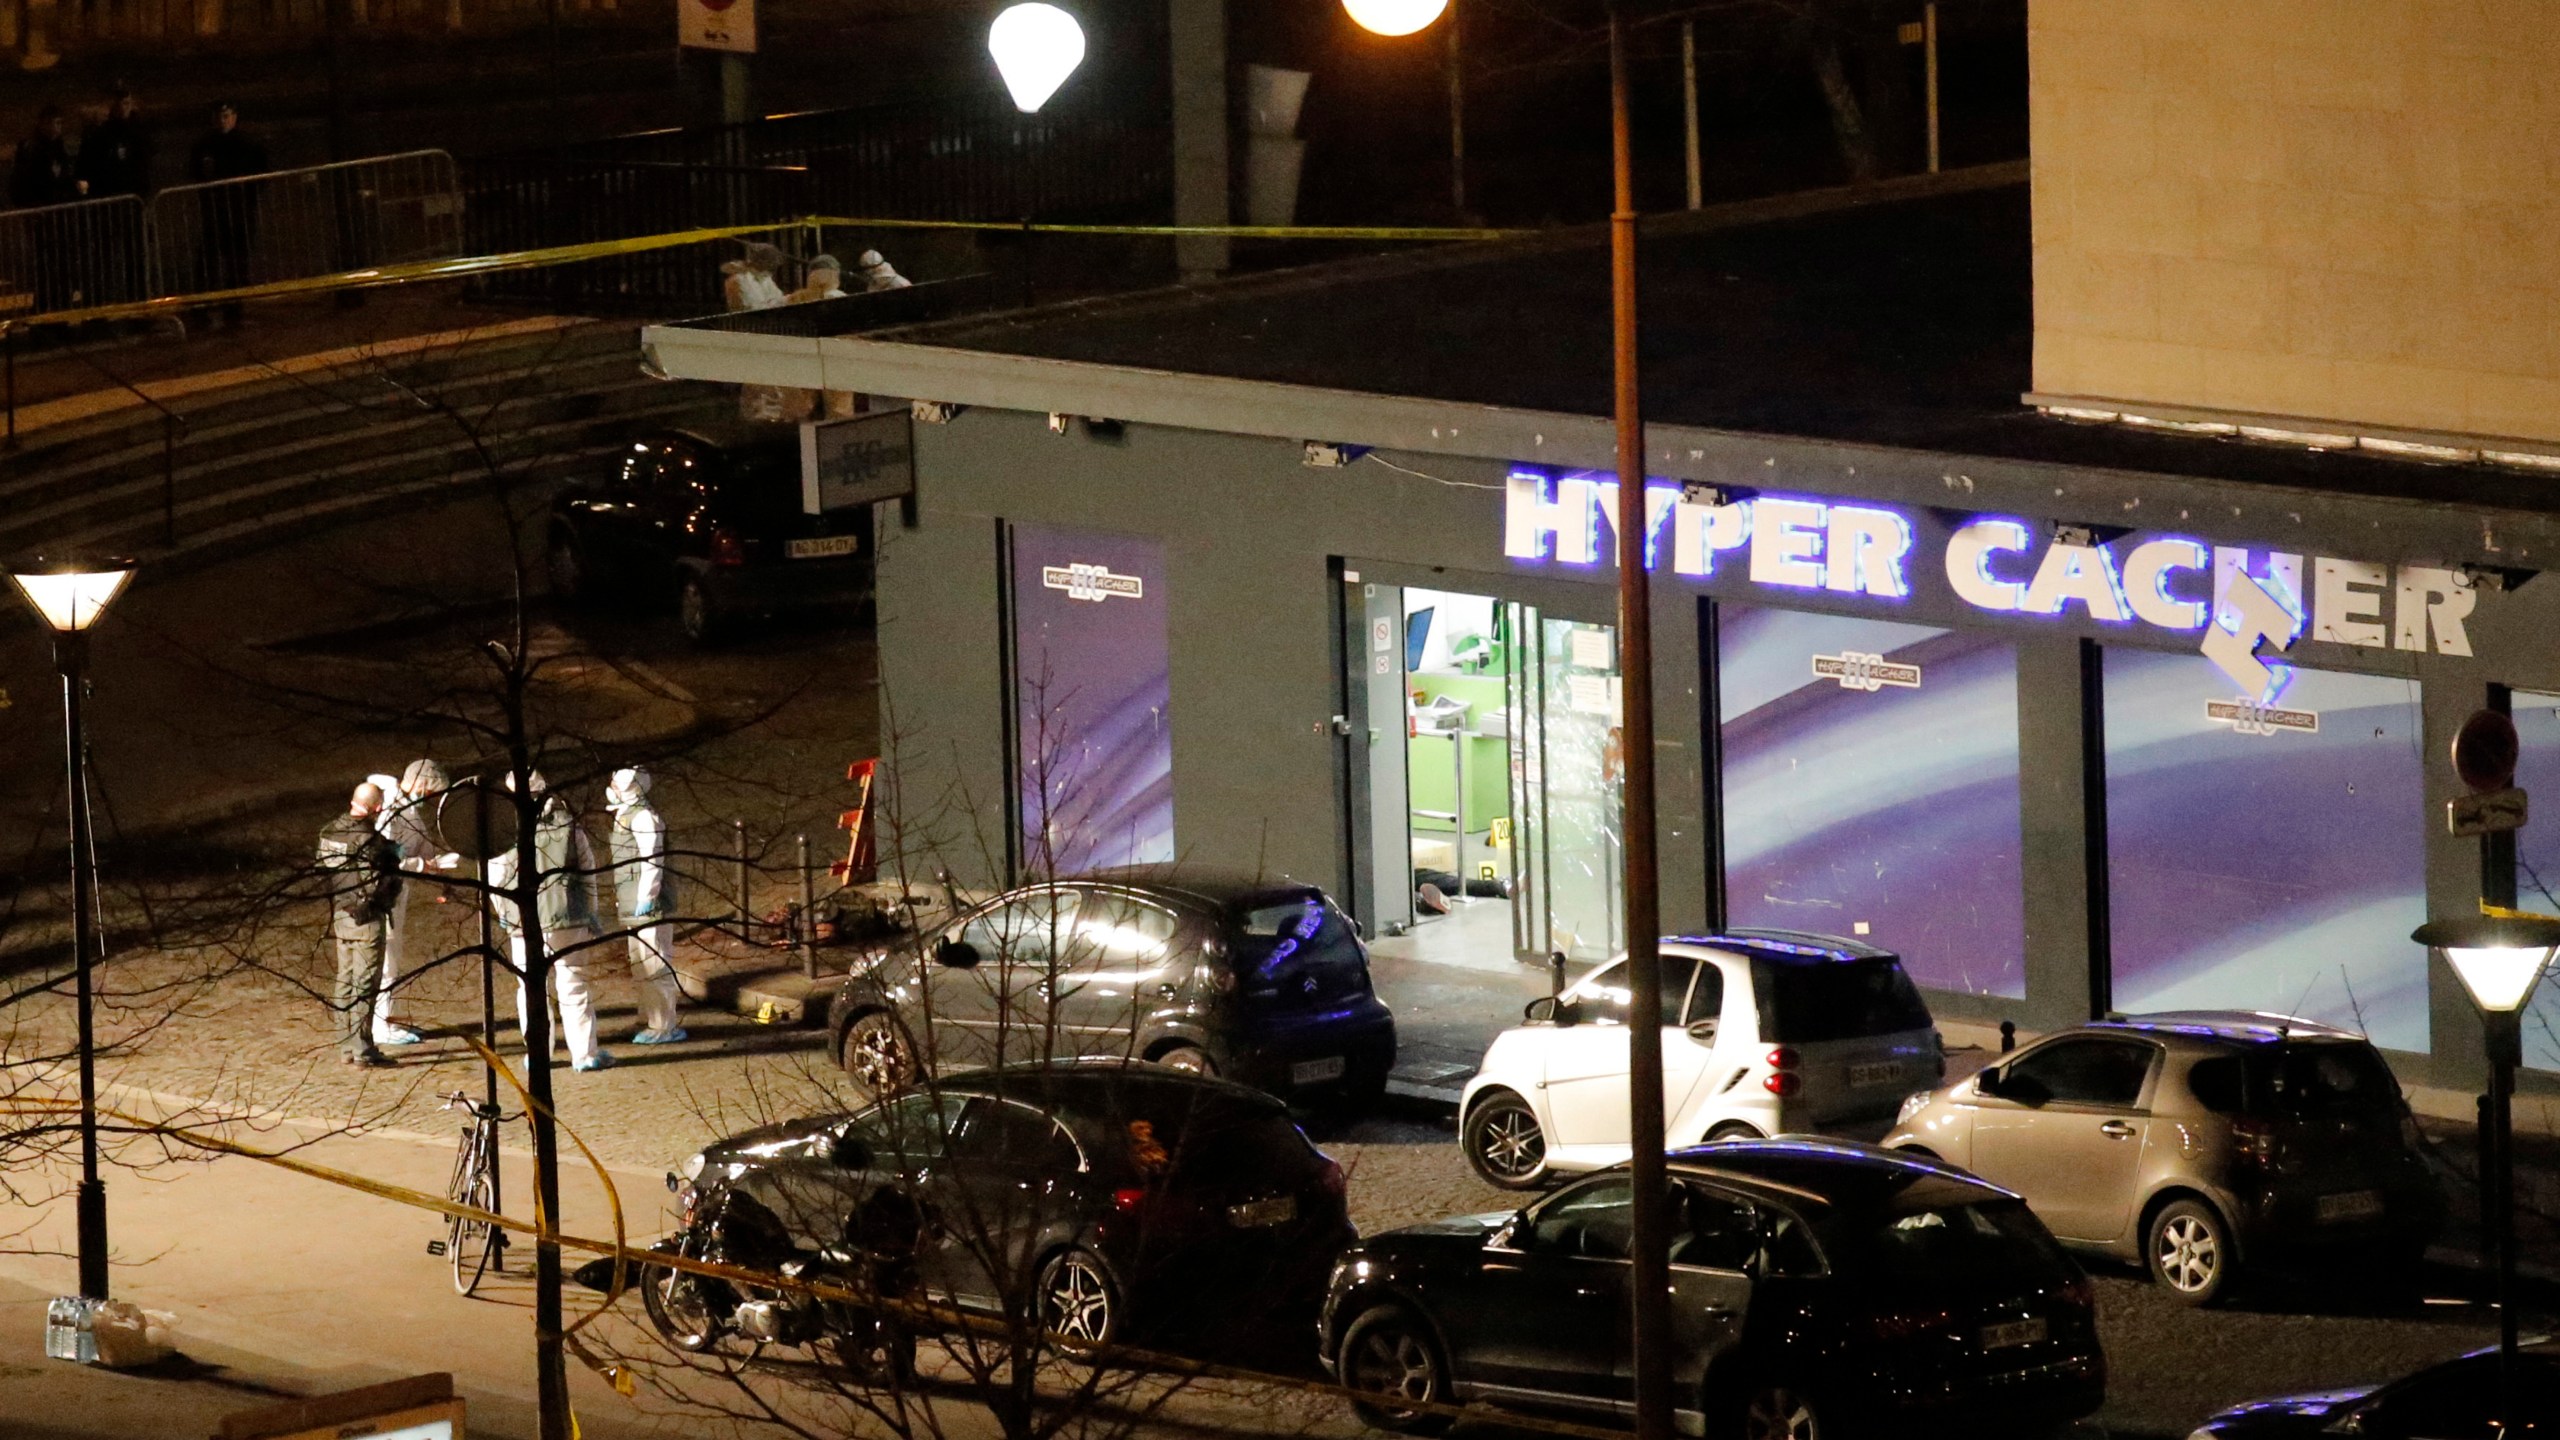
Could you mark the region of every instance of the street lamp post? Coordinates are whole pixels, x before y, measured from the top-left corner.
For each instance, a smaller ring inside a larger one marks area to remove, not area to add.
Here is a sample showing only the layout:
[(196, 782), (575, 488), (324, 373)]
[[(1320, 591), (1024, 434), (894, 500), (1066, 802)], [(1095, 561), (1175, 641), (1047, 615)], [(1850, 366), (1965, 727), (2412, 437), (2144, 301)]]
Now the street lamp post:
[(2411, 937), (2439, 953), (2456, 973), (2483, 1018), (2490, 1072), (2489, 1094), (2493, 1157), (2484, 1154), (2481, 1163), (2482, 1227), (2496, 1244), (2495, 1293), (2500, 1335), (2498, 1362), (2499, 1417), (2512, 1428), (2516, 1391), (2514, 1380), (2518, 1335), (2514, 1296), (2516, 1245), (2514, 1229), (2511, 1102), (2516, 1070), (2522, 1060), (2521, 1015), (2560, 945), (2560, 919), (2483, 906), (2484, 914), (2422, 924)]
[(82, 704), (87, 670), (87, 631), (132, 576), (132, 562), (122, 560), (37, 559), (9, 567), (17, 589), (54, 632), (56, 665), (63, 679), (73, 907), (82, 1176), (76, 1195), (77, 1250), (80, 1293), (86, 1299), (103, 1302), (109, 1295), (106, 1207), (98, 1156), (92, 968), (98, 948), (95, 885)]

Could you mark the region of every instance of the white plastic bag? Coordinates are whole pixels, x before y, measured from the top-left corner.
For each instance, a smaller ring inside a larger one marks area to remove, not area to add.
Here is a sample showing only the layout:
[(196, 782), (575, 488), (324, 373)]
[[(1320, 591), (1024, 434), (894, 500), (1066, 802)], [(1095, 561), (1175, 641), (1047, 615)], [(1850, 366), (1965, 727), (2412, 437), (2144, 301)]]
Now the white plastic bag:
[(171, 1332), (175, 1317), (170, 1312), (146, 1311), (126, 1301), (107, 1301), (96, 1307), (92, 1324), (98, 1364), (108, 1368), (127, 1369), (150, 1366), (174, 1354)]

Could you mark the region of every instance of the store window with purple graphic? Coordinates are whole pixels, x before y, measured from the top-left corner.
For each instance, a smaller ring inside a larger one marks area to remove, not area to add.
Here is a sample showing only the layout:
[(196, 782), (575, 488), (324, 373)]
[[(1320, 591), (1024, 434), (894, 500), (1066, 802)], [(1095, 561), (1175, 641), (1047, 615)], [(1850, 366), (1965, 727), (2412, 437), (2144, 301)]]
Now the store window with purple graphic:
[(2295, 1015), (2362, 1030), (2384, 1047), (2424, 1053), (2430, 1044), (2426, 954), (2407, 937), (2425, 918), (2423, 768), (2419, 686), (2411, 680), (2300, 670), (2273, 706), (2243, 705), (2230, 678), (2202, 656), (2111, 648), (2105, 653), (2105, 724), (2114, 1002), (2124, 1012), (2232, 1008)]
[(1719, 612), (1728, 913), (1735, 925), (1788, 927), (1860, 939), (1900, 953), (1913, 980), (1928, 988), (2015, 998), (2026, 993), (2015, 647), (1997, 637), (1891, 622), (1727, 604)]
[(1018, 525), (1012, 529), (1014, 671), (1023, 866), (1028, 875), (1073, 874), (1111, 866), (1164, 863), (1174, 859), (1167, 610), (1162, 545), (1138, 538)]
[[(2515, 833), (2517, 864), (2516, 887), (2519, 908), (2546, 914), (2559, 913), (2560, 899), (2560, 695), (2516, 691), (2511, 698), (2511, 711), (2521, 745), (2515, 784), (2530, 796), (2528, 823)], [(2533, 997), (2523, 1019), (2524, 1062), (2529, 1068), (2560, 1072), (2560, 979), (2547, 975)]]

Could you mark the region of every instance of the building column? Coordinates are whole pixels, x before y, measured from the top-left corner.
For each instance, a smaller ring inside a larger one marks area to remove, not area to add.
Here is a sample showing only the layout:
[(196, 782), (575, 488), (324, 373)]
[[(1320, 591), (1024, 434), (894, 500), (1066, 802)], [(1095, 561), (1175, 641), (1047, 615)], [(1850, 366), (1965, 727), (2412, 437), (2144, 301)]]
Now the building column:
[(2107, 923), (2103, 885), (2103, 739), (2099, 729), (2103, 650), (2091, 666), (2078, 639), (2023, 637), (2016, 642), (2023, 884), (2025, 893), (2025, 1000), (1984, 1002), (2027, 1029), (2044, 1030), (2085, 1021), (2105, 981)]
[[(1222, 226), (1230, 223), (1228, 64), (1224, 0), (1169, 0), (1173, 143), (1174, 223), (1186, 226)], [(1229, 267), (1230, 242), (1225, 236), (1177, 238), (1175, 259), (1182, 278), (1189, 282), (1213, 278)]]

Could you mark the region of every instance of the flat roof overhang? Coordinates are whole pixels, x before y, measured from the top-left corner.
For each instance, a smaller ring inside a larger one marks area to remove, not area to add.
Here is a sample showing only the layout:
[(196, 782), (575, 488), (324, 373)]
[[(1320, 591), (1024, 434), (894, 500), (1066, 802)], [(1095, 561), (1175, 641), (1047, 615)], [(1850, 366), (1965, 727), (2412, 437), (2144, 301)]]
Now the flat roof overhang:
[[(657, 325), (640, 332), (650, 372), (674, 379), (846, 391), (1017, 412), (1059, 413), (1197, 431), (1364, 447), (1414, 458), (1441, 457), (1581, 470), (1610, 470), (1615, 460), (1614, 427), (1607, 417), (1473, 404), (862, 337), (794, 337)], [(1647, 470), (1655, 477), (2192, 534), (2235, 543), (2341, 554), (2541, 569), (2560, 564), (2560, 516), (2240, 481), (2017, 460), (1684, 425), (1649, 424)]]

